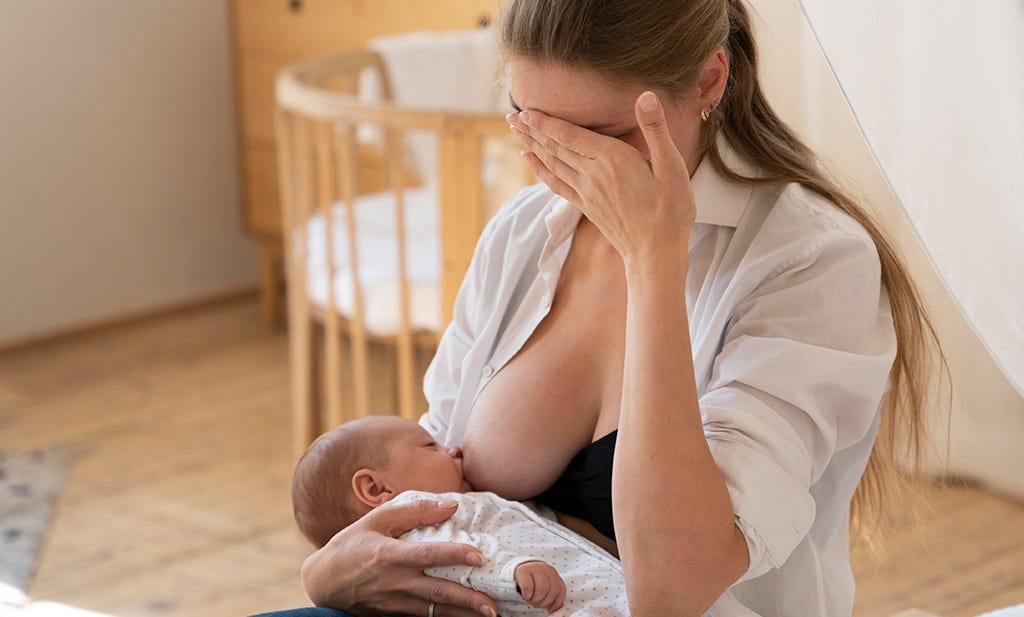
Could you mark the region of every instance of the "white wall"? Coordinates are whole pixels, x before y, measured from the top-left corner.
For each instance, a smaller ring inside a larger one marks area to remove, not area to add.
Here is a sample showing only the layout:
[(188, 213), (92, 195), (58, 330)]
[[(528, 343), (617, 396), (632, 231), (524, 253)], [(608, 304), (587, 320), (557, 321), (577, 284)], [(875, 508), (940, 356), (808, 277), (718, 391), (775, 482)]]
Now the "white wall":
[(777, 112), (806, 138), (809, 144), (831, 164), (879, 215), (886, 229), (892, 233), (918, 279), (931, 310), (953, 373), (954, 403), (949, 423), (950, 432), (948, 466), (945, 461), (946, 417), (935, 413), (931, 418), (938, 441), (926, 464), (932, 472), (960, 474), (982, 481), (995, 489), (1024, 498), (1024, 477), (1019, 473), (1023, 460), (1019, 435), (1024, 435), (1024, 401), (1002, 373), (964, 317), (946, 289), (874, 159), (820, 52), (795, 0), (749, 0), (756, 12), (765, 89)]
[(255, 253), (241, 230), (237, 166), (229, 14), (226, 0), (176, 0), (172, 2), (136, 2), (128, 0), (0, 0), (0, 345), (253, 286), (256, 279)]

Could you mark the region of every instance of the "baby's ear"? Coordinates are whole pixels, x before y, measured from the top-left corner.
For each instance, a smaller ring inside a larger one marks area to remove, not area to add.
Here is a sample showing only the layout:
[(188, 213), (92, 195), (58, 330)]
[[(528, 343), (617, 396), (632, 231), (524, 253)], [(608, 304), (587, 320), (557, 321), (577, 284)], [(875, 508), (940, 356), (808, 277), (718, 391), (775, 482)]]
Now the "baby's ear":
[(359, 470), (353, 475), (352, 482), (353, 491), (358, 501), (371, 508), (376, 508), (391, 499), (394, 495), (382, 473), (376, 470), (365, 468)]

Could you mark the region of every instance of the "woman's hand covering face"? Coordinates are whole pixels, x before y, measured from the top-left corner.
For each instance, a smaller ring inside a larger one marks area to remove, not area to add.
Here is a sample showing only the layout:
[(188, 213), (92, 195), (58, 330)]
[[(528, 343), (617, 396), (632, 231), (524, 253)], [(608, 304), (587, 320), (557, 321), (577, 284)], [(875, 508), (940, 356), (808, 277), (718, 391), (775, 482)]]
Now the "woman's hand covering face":
[(496, 614), (496, 603), (486, 595), (450, 581), (426, 576), (422, 571), (429, 567), (459, 565), (480, 566), (484, 559), (476, 548), (469, 545), (449, 543), (411, 543), (396, 538), (419, 526), (436, 524), (450, 518), (458, 508), (455, 502), (420, 501), (415, 503), (379, 507), (337, 534), (322, 548), (307, 558), (302, 568), (302, 578), (306, 593), (316, 605), (343, 609), (358, 615), (393, 614), (425, 616), (431, 603), (436, 603), (434, 617), (477, 617)]
[(688, 233), (694, 223), (696, 211), (686, 162), (673, 141), (665, 117), (664, 108), (654, 93), (645, 92), (637, 99), (634, 111), (650, 153), (650, 161), (646, 160), (638, 150), (617, 139), (597, 133), (533, 109), (507, 115), (512, 132), (532, 151), (523, 154), (526, 163), (551, 190), (577, 207), (593, 222), (622, 257), (628, 266), (634, 263), (644, 269), (666, 256), (686, 256)]

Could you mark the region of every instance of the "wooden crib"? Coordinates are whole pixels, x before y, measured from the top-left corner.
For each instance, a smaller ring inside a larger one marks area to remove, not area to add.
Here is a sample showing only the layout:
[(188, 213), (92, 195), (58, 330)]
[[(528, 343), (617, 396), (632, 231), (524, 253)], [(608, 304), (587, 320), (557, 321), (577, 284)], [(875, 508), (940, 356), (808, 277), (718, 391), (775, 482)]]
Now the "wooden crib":
[[(321, 432), (344, 421), (372, 413), (396, 413), (414, 419), (424, 411), (418, 400), (417, 350), (432, 353), (452, 313), (455, 296), (473, 253), (477, 237), (496, 206), (523, 185), (537, 181), (518, 157), (518, 149), (501, 112), (479, 113), (405, 108), (392, 104), (386, 68), (379, 54), (366, 50), (306, 61), (284, 70), (278, 79), (276, 113), (287, 275), (294, 449), (297, 456)], [(370, 409), (369, 345), (394, 346), (397, 409)], [(436, 136), (439, 178), (422, 178), (407, 166), (407, 135), (413, 132)], [(383, 102), (369, 104), (359, 97), (360, 75), (369, 70), (381, 75)], [(437, 259), (440, 280), (425, 285), (410, 280), (410, 268)], [(380, 289), (388, 289), (396, 307), (367, 310), (367, 304)], [(391, 263), (386, 281), (368, 290), (368, 271), (381, 268), (374, 261)], [(437, 214), (436, 228), (424, 224), (411, 232), (405, 218), (413, 205), (421, 222)], [(484, 166), (498, 161), (498, 183), (484, 183)], [(384, 165), (375, 178), (365, 159), (376, 156)], [(383, 312), (395, 313), (388, 326), (373, 323)], [(351, 370), (351, 392), (343, 391), (343, 370)], [(413, 319), (429, 307), (437, 319)], [(365, 253), (386, 246), (398, 254)], [(376, 144), (361, 138), (370, 132), (376, 136)]]

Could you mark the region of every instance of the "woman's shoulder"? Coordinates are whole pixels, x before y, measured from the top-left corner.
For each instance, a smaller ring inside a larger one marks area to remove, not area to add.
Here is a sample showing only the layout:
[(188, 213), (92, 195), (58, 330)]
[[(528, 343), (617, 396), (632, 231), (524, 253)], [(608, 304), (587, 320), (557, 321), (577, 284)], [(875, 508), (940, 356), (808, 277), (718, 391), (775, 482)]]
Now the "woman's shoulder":
[(749, 257), (758, 261), (768, 257), (768, 261), (775, 262), (774, 273), (788, 266), (808, 265), (825, 253), (840, 254), (870, 261), (878, 261), (877, 247), (871, 233), (853, 216), (830, 199), (798, 183), (794, 182), (781, 185), (761, 185), (755, 188), (752, 205), (761, 210), (749, 218), (757, 228), (745, 234), (750, 244)]
[(793, 234), (805, 237), (855, 238), (873, 244), (872, 237), (864, 226), (832, 200), (795, 181), (781, 186), (766, 222), (778, 231), (788, 231)]

